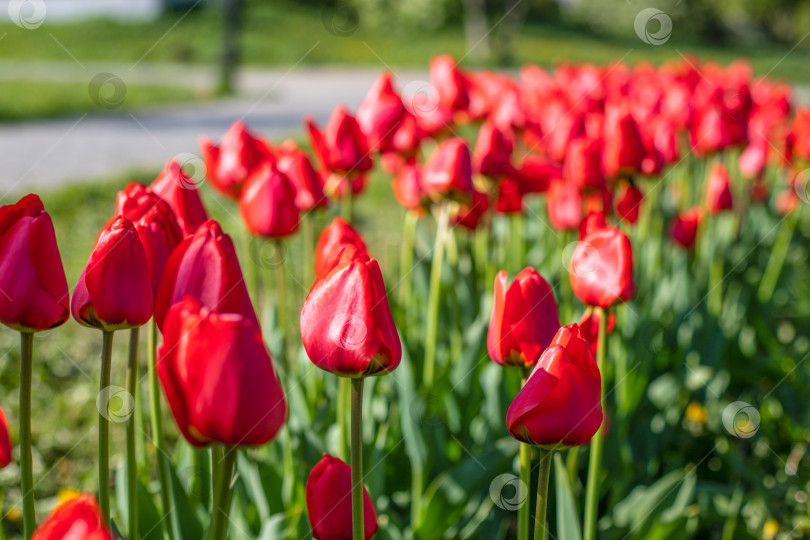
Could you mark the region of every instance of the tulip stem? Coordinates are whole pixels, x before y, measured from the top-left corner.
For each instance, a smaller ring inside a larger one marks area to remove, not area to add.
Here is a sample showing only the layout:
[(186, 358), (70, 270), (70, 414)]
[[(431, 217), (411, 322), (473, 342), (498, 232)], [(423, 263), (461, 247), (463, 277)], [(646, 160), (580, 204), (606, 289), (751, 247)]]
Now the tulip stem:
[(425, 348), (425, 361), (423, 379), (424, 386), (429, 389), (432, 387), (434, 378), (438, 327), (439, 307), (441, 280), (441, 273), (443, 260), (445, 239), (448, 227), (449, 217), (449, 208), (447, 203), (443, 202), (440, 206), (433, 258), (431, 269)]
[(548, 502), (548, 489), (550, 477), (550, 470), (553, 454), (553, 450), (544, 449), (539, 447), (540, 455), (540, 465), (538, 475), (537, 497), (536, 504), (534, 535), (534, 540), (545, 540), (547, 531), (546, 526), (546, 518)]
[(217, 479), (214, 496), (214, 505), (212, 513), (212, 521), (209, 538), (211, 540), (223, 540), (227, 538), (227, 532), (229, 520), (229, 514), (231, 498), (231, 491), (230, 486), (232, 479), (234, 465), (238, 450), (237, 448), (229, 447), (224, 447), (224, 454), (219, 453), (216, 457), (212, 452), (213, 466), (219, 472), (215, 475)]
[[(281, 337), (281, 344), (282, 358), (287, 360), (288, 356), (286, 311), (287, 305), (286, 301), (285, 278), (285, 271), (282, 240), (278, 238), (274, 240), (279, 259), (275, 267), (276, 294), (278, 321), (278, 326)], [(289, 357), (289, 364), (293, 373), (295, 373), (295, 359)]]
[(411, 273), (413, 269), (415, 235), (418, 222), (418, 215), (412, 211), (407, 211), (404, 220), (400, 260), (400, 268), (399, 295), (401, 305), (407, 314), (410, 310), (412, 285), (413, 279)]
[[(520, 479), (523, 485), (525, 485), (528, 493), (530, 493), (531, 485), (531, 445), (524, 443), (520, 443)], [(526, 503), (519, 507), (518, 512), (518, 540), (529, 540), (530, 528), (530, 504)], [(522, 370), (522, 382), (521, 387), (525, 386), (527, 380), (530, 372), (530, 368), (524, 367)]]
[(352, 223), (353, 203), (353, 190), (352, 181), (345, 177), (340, 181), (344, 183), (343, 188), (343, 192), (341, 200), (341, 213), (342, 217), (346, 223), (350, 224)]
[(302, 233), (302, 240), (304, 244), (303, 255), (303, 282), (305, 286), (304, 292), (306, 292), (306, 288), (312, 284), (314, 280), (313, 274), (314, 270), (314, 249), (315, 245), (314, 232), (315, 208), (301, 217)]
[(347, 409), (351, 399), (350, 395), (351, 389), (350, 381), (344, 377), (338, 377), (337, 411), (339, 432), (339, 447), (340, 457), (345, 460), (349, 458), (349, 438), (348, 419), (349, 415)]
[[(584, 540), (596, 540), (596, 526), (598, 510), (599, 484), (604, 437), (604, 417), (602, 424), (591, 441), (586, 490), (585, 517), (584, 526)], [(605, 377), (604, 372), (604, 361), (606, 353), (607, 337), (607, 322), (608, 314), (600, 307), (595, 307), (599, 319), (598, 342), (596, 360), (601, 377), (601, 397), (602, 407), (604, 412)]]
[(20, 400), (19, 408), (20, 424), (19, 432), (20, 448), (21, 485), (23, 501), (23, 525), (25, 538), (30, 539), (36, 527), (35, 505), (33, 489), (32, 454), (31, 429), (31, 397), (32, 375), (32, 355), (34, 334), (30, 332), (21, 332), (21, 355)]
[[(167, 462), (167, 455), (164, 449), (162, 422), (162, 413), (159, 383), (156, 367), (157, 329), (154, 317), (148, 324), (148, 359), (150, 394), (150, 405), (152, 433), (152, 441), (155, 447), (160, 485), (160, 495), (163, 515), (168, 514), (171, 510)], [(163, 520), (165, 533), (169, 540), (173, 540), (174, 532), (170, 520)]]
[(364, 526), (363, 487), (362, 408), (363, 378), (351, 378), (351, 442), (352, 518), (353, 540), (364, 540), (365, 536)]
[[(108, 403), (99, 403), (99, 428), (98, 432), (99, 476), (99, 504), (107, 527), (109, 527), (110, 520), (109, 473), (109, 424), (107, 408)], [(114, 332), (103, 330), (102, 335), (102, 349), (100, 387), (100, 392), (104, 392), (110, 386), (111, 372), (111, 361)], [(101, 406), (105, 407), (103, 412)]]
[(510, 233), (511, 237), (510, 248), (510, 258), (509, 265), (511, 268), (510, 272), (519, 272), (521, 269), (524, 248), (523, 241), (524, 236), (522, 214), (515, 212), (510, 215)]
[[(137, 472), (135, 428), (136, 418), (135, 414), (131, 414), (127, 420), (126, 433), (126, 443), (127, 451), (126, 460), (128, 507), (127, 521), (128, 531), (128, 538), (138, 538), (137, 503)], [(126, 377), (127, 381), (127, 391), (133, 398), (137, 395), (138, 365), (138, 346), (139, 328), (135, 327), (130, 330), (129, 355)]]
[(775, 289), (782, 270), (794, 231), (798, 222), (798, 217), (799, 207), (787, 214), (786, 221), (779, 231), (779, 234), (775, 242), (758, 290), (758, 300), (763, 303), (767, 302), (771, 297)]

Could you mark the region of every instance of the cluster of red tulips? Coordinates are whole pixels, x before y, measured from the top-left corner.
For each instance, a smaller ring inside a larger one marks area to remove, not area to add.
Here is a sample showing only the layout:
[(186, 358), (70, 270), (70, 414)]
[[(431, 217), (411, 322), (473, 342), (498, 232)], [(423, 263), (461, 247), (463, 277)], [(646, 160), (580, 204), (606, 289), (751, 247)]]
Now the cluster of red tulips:
[[(201, 146), (208, 181), (224, 196), (235, 199), (248, 232), (274, 242), (282, 253), (284, 239), (304, 228), (304, 283), (311, 286), (300, 313), (300, 340), (312, 364), (339, 377), (338, 421), (350, 464), (328, 454), (313, 468), (305, 488), (312, 537), (322, 540), (369, 539), (378, 531), (377, 515), (363, 484), (361, 428), (364, 378), (392, 372), (401, 363), (402, 347), (380, 268), (352, 223), (352, 201), (364, 191), (376, 163), (391, 177), (394, 196), (406, 208), (398, 297), (406, 326), (419, 318), (411, 290), (415, 231), (421, 219), (433, 214), (437, 221), (426, 309), (421, 386), (429, 391), (443, 366), (436, 363), (442, 273), (457, 225), (469, 233), (490, 291), (495, 280), (487, 347), (493, 361), (522, 372), (523, 385), (508, 410), (505, 427), (520, 444), (520, 479), (529, 487), (532, 457), (540, 456), (533, 538), (544, 539), (552, 452), (590, 443), (584, 522), (585, 540), (595, 539), (605, 418), (603, 407), (608, 334), (616, 323), (614, 307), (636, 295), (632, 239), (643, 240), (662, 180), (677, 196), (678, 209), (669, 227), (674, 244), (693, 251), (708, 217), (732, 211), (742, 223), (748, 205), (765, 203), (776, 188), (775, 209), (786, 216), (795, 212), (807, 180), (800, 171), (810, 160), (810, 110), (792, 111), (789, 87), (754, 77), (742, 61), (726, 68), (689, 59), (663, 67), (564, 65), (550, 72), (536, 66), (525, 66), (517, 80), (501, 73), (462, 70), (451, 57), (439, 56), (430, 63), (430, 82), (409, 84), (400, 95), (389, 73), (383, 73), (353, 115), (337, 106), (323, 131), (309, 118), (305, 122), (316, 161), (291, 140), (275, 146), (236, 121), (218, 145), (204, 137)], [(20, 450), (25, 538), (111, 538), (108, 413), (99, 406), (98, 491), (63, 503), (36, 529), (30, 439), (33, 333), (61, 326), (69, 316), (102, 332), (101, 394), (110, 389), (112, 344), (115, 331), (131, 331), (126, 390), (135, 396), (139, 379), (138, 328), (148, 324), (148, 360), (152, 439), (157, 450), (162, 509), (170, 512), (160, 386), (182, 436), (194, 447), (211, 447), (213, 474), (210, 539), (226, 538), (234, 463), (238, 448), (269, 444), (283, 428), (289, 411), (284, 389), (266, 345), (254, 282), (244, 279), (233, 240), (205, 211), (196, 180), (172, 160), (150, 186), (133, 183), (118, 194), (113, 216), (99, 234), (70, 300), (51, 219), (36, 194), (0, 209), (0, 321), (21, 334)], [(557, 292), (535, 268), (525, 267), (526, 222), (545, 218), (527, 213), (527, 200), (542, 195), (551, 229), (577, 231), (580, 239), (570, 256), (569, 279)], [(275, 360), (295, 369), (282, 257), (277, 265), (275, 326), (285, 342)], [(134, 417), (127, 419), (127, 538), (138, 538)], [(314, 242), (312, 218), (337, 200), (342, 211)], [(669, 170), (691, 155), (699, 170), (694, 177), (666, 179)], [(0, 409), (0, 466), (13, 459), (5, 417)], [(530, 508), (522, 506), (517, 521), (519, 540), (530, 537)], [(492, 229), (505, 214), (512, 227), (500, 246)], [(781, 171), (782, 185), (767, 183), (764, 172), (769, 164)], [(587, 307), (577, 319), (567, 289)], [(773, 284), (782, 264), (777, 261), (762, 280)]]

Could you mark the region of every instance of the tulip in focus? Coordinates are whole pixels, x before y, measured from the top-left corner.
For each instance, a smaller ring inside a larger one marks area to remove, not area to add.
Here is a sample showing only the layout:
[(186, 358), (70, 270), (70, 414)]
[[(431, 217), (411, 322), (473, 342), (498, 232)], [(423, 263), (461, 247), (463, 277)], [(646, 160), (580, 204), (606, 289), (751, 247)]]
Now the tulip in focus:
[(323, 229), (318, 240), (315, 252), (315, 275), (319, 276), (323, 270), (329, 267), (332, 262), (340, 253), (345, 246), (352, 246), (361, 252), (366, 253), (367, 249), (361, 235), (355, 229), (339, 216), (336, 216), (330, 224)]
[(177, 161), (171, 159), (150, 186), (151, 191), (169, 204), (182, 231), (184, 236), (193, 234), (197, 227), (208, 219), (207, 213), (204, 207), (198, 191), (199, 186), (192, 178), (185, 174)]
[(243, 122), (237, 121), (230, 126), (218, 146), (205, 136), (200, 139), (201, 153), (206, 166), (208, 177), (215, 188), (223, 194), (234, 199), (238, 198), (243, 183), (250, 175), (268, 159), (272, 160), (273, 156), (266, 141), (251, 133)]
[(251, 174), (245, 182), (239, 197), (239, 210), (246, 227), (252, 234), (272, 238), (282, 238), (288, 236), (297, 230), (300, 222), (299, 209), (295, 203), (296, 197), (295, 188), (286, 175), (278, 170), (272, 163), (267, 162)]
[(323, 166), (332, 173), (352, 178), (368, 171), (372, 168), (372, 164), (368, 143), (355, 117), (351, 115), (345, 107), (339, 106), (334, 109), (325, 129), (322, 133), (311, 117), (305, 119), (313, 149)]
[(60, 504), (40, 526), (33, 534), (32, 540), (114, 540), (113, 536), (104, 523), (105, 519), (94, 496), (88, 493)]

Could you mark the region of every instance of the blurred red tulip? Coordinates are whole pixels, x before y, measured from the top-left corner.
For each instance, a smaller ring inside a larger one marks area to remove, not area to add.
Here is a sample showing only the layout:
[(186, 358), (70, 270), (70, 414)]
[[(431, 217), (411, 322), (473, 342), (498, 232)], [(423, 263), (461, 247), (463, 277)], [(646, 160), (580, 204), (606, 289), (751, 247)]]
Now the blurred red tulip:
[(49, 329), (63, 324), (69, 316), (69, 298), (66, 278), (55, 237), (53, 223), (38, 197), (34, 194), (23, 197), (17, 204), (0, 206), (0, 297), (0, 322), (16, 330), (24, 332), (32, 332)]
[(545, 157), (535, 154), (529, 154), (523, 160), (519, 168), (518, 174), (524, 193), (545, 193), (548, 189), (551, 180), (555, 178), (563, 178), (562, 168), (557, 164), (550, 161)]
[(11, 463), (13, 459), (12, 448), (6, 416), (2, 408), (0, 406), (0, 470)]
[(573, 293), (586, 305), (608, 308), (617, 302), (630, 300), (635, 294), (635, 284), (633, 278), (633, 253), (629, 238), (616, 227), (608, 226), (590, 234), (577, 244), (570, 261), (570, 276)]
[(198, 192), (200, 185), (182, 171), (181, 167), (177, 161), (171, 159), (157, 178), (151, 184), (150, 189), (167, 203), (171, 208), (184, 236), (193, 234), (199, 226), (208, 219), (207, 213)]
[(707, 191), (706, 195), (707, 201), (707, 207), (710, 213), (715, 214), (725, 210), (729, 210), (733, 208), (733, 203), (728, 171), (722, 163), (717, 163), (712, 166), (707, 182)]
[(325, 131), (321, 132), (312, 117), (307, 117), (305, 121), (313, 149), (324, 167), (334, 173), (351, 177), (361, 175), (372, 168), (369, 146), (357, 121), (347, 110), (344, 106), (336, 106), (327, 124)]
[(252, 173), (245, 182), (239, 198), (239, 210), (246, 227), (252, 234), (272, 238), (281, 238), (291, 235), (298, 229), (300, 222), (299, 207), (295, 204), (296, 196), (295, 188), (286, 175), (278, 170), (272, 163), (267, 162), (261, 167)]
[(489, 210), (489, 199), (486, 194), (477, 190), (473, 190), (471, 200), (467, 203), (460, 204), (451, 218), (453, 225), (459, 225), (469, 230), (476, 230)]
[(574, 230), (579, 226), (582, 219), (582, 197), (580, 189), (577, 185), (570, 183), (560, 179), (556, 179), (551, 181), (546, 197), (547, 210), (550, 224), (557, 230)]
[[(313, 538), (317, 540), (352, 540), (352, 536), (351, 473), (350, 466), (338, 458), (325, 453), (323, 459), (316, 464), (310, 473), (306, 483), (306, 505)], [(377, 516), (369, 494), (364, 485), (363, 497), (364, 539), (369, 540), (378, 530)]]
[(454, 58), (448, 55), (440, 55), (432, 58), (430, 62), (430, 83), (438, 93), (440, 110), (457, 111), (466, 110), (469, 104), (468, 89), (469, 84)]
[(488, 352), (494, 362), (508, 366), (533, 366), (539, 358), (541, 353), (549, 346), (560, 325), (557, 306), (551, 287), (534, 268), (527, 267), (519, 273), (507, 288), (508, 274), (502, 269), (495, 278), (494, 299), (487, 339)]
[(418, 164), (414, 160), (402, 167), (392, 180), (392, 187), (395, 198), (403, 207), (420, 215), (422, 215), (426, 213), (429, 200), (422, 187), (421, 182), (421, 171)]
[(518, 214), (523, 212), (523, 198), (524, 194), (519, 179), (508, 177), (503, 177), (497, 184), (497, 194), (495, 202), (495, 211), (502, 214)]
[(278, 159), (277, 167), (292, 183), (295, 189), (295, 206), (302, 212), (309, 212), (317, 208), (326, 208), (329, 202), (324, 192), (320, 176), (314, 167), (308, 155), (303, 151), (297, 148), (291, 148), (283, 153)]
[(610, 109), (606, 114), (605, 137), (603, 160), (604, 171), (608, 177), (615, 177), (625, 174), (632, 174), (641, 170), (643, 160), (646, 154), (638, 125), (631, 112), (627, 107), (618, 106), (614, 109)]
[(131, 221), (119, 215), (113, 222), (103, 229), (74, 290), (71, 307), (73, 317), (82, 324), (108, 331), (138, 327), (146, 323), (152, 317), (154, 304), (150, 269), (145, 252), (137, 231)]
[(602, 167), (602, 142), (598, 140), (580, 137), (571, 141), (566, 154), (562, 175), (567, 182), (577, 186), (581, 189), (587, 187), (599, 189), (605, 187), (605, 179)]
[[(578, 323), (582, 336), (590, 345), (594, 353), (598, 348), (598, 337), (599, 325), (601, 321), (601, 316), (597, 311), (590, 307), (588, 307)], [(607, 318), (606, 333), (609, 335), (615, 327), (616, 321), (615, 311), (610, 311)]]
[(595, 231), (608, 227), (604, 211), (590, 211), (582, 221), (579, 227), (579, 240), (583, 240), (588, 235)]
[(200, 145), (203, 159), (205, 163), (208, 177), (215, 188), (223, 194), (234, 199), (238, 198), (243, 182), (261, 165), (267, 160), (274, 159), (265, 141), (251, 133), (243, 122), (237, 120), (229, 128), (218, 146), (205, 136), (200, 139)]
[(590, 345), (583, 339), (578, 324), (571, 324), (560, 328), (549, 347), (544, 351), (526, 383), (514, 399), (508, 410), (506, 423), (511, 435), (518, 440), (525, 443), (550, 448), (570, 447), (587, 443), (599, 429), (603, 419), (601, 401), (601, 376)]
[(238, 314), (214, 312), (204, 307), (193, 297), (187, 296), (183, 301), (172, 306), (166, 317), (163, 328), (164, 341), (158, 350), (157, 371), (168, 402), (179, 429), (191, 445), (200, 446), (215, 442), (230, 446), (256, 446), (266, 444), (274, 438), (286, 420), (287, 404), (282, 387), (262, 338), (259, 325), (253, 320)]
[(478, 136), (472, 158), (473, 170), (477, 173), (494, 178), (515, 174), (515, 169), (512, 163), (511, 158), (514, 145), (513, 135), (496, 127), (491, 121), (486, 120), (479, 130)]
[(745, 177), (753, 178), (761, 176), (767, 164), (769, 145), (767, 139), (758, 139), (750, 143), (740, 154), (738, 163), (740, 171)]
[(690, 135), (691, 143), (695, 151), (698, 156), (704, 156), (723, 149), (732, 144), (731, 134), (729, 133), (727, 123), (723, 121), (721, 113), (715, 105), (711, 104), (705, 106), (702, 110), (697, 111), (695, 119), (691, 128)]
[(401, 360), (401, 344), (391, 313), (383, 280), (377, 261), (352, 246), (346, 246), (327, 268), (320, 272), (304, 303), (301, 314), (300, 325), (304, 347), (311, 361), (318, 367), (341, 376), (357, 378), (385, 374), (395, 369)]
[(792, 128), (793, 140), (792, 148), (794, 153), (799, 157), (805, 160), (810, 160), (810, 109), (806, 107), (801, 107), (796, 110)]
[(402, 99), (393, 87), (391, 72), (384, 71), (379, 77), (362, 101), (358, 108), (356, 117), (359, 127), (366, 137), (371, 151), (382, 152), (394, 150), (393, 139), (403, 115), (406, 111)]
[(191, 295), (207, 308), (220, 313), (237, 313), (259, 325), (247, 290), (232, 240), (228, 235), (224, 234), (219, 224), (213, 220), (207, 220), (196, 232), (193, 236), (186, 237), (173, 252), (168, 261), (155, 302), (155, 320), (159, 328), (163, 329), (163, 324), (166, 314), (171, 306), (183, 300), (186, 295)]
[(367, 253), (367, 249), (360, 233), (344, 220), (340, 216), (336, 216), (328, 226), (323, 229), (320, 235), (316, 246), (314, 259), (315, 269), (315, 275), (319, 276), (323, 270), (329, 267), (335, 258), (340, 254), (344, 247), (349, 246), (354, 246), (359, 252)]
[(33, 534), (32, 540), (113, 540), (114, 538), (110, 531), (105, 527), (105, 519), (97, 502), (92, 494), (88, 493), (62, 503), (54, 509), (50, 515)]
[(446, 197), (463, 201), (468, 200), (473, 191), (471, 161), (469, 149), (464, 140), (460, 138), (451, 138), (440, 143), (435, 149), (424, 166), (422, 172), (422, 185), (428, 195), (436, 201)]
[(632, 183), (627, 183), (621, 187), (619, 197), (616, 203), (616, 209), (617, 213), (622, 219), (628, 223), (633, 224), (637, 222), (641, 206), (644, 196), (638, 187)]
[(689, 250), (694, 248), (699, 225), (703, 217), (703, 211), (697, 206), (688, 210), (680, 212), (673, 220), (670, 229), (670, 236), (676, 243)]

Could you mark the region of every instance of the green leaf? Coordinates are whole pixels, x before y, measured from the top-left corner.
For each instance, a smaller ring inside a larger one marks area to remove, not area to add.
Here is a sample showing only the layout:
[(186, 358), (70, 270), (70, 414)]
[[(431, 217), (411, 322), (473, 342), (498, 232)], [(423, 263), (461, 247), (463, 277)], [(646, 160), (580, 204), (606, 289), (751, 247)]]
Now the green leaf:
[[(145, 540), (162, 540), (163, 536), (162, 532), (163, 526), (161, 519), (153, 500), (146, 487), (138, 480), (136, 485), (138, 526), (138, 538)], [(115, 492), (117, 505), (122, 527), (127, 531), (129, 522), (128, 507), (128, 488), (125, 461), (123, 461), (116, 470), (115, 477)]]
[(555, 453), (554, 458), (556, 495), (557, 515), (557, 540), (581, 540), (580, 521), (568, 477), (567, 469), (563, 463), (560, 453)]
[(198, 505), (194, 504), (189, 495), (184, 488), (175, 468), (171, 462), (167, 459), (169, 472), (170, 488), (171, 519), (174, 532), (175, 540), (198, 540), (203, 537), (204, 529), (201, 518), (198, 514)]

